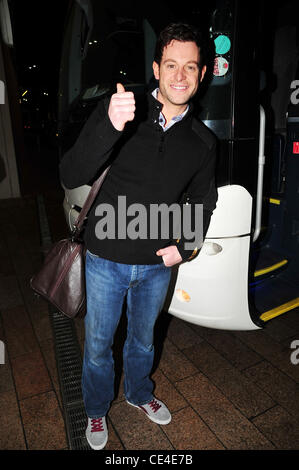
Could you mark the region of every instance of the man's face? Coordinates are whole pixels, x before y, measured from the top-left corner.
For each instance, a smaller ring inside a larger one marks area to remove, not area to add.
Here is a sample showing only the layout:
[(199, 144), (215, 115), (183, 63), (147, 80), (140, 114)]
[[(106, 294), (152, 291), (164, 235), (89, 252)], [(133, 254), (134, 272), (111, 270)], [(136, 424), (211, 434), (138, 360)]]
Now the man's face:
[(155, 61), (153, 64), (154, 77), (159, 81), (160, 98), (165, 106), (181, 106), (187, 104), (191, 97), (193, 97), (197, 90), (199, 82), (203, 79), (206, 69), (205, 65), (199, 74), (199, 49), (195, 42), (184, 42), (173, 40), (169, 45), (164, 48), (160, 66)]

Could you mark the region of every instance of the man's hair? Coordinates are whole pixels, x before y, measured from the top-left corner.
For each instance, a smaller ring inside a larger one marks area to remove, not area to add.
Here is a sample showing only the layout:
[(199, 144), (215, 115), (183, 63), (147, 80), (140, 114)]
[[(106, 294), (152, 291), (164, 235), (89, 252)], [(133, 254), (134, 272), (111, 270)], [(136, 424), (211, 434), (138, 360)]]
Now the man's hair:
[(195, 26), (184, 23), (171, 23), (161, 31), (157, 40), (154, 58), (154, 61), (160, 65), (163, 54), (164, 48), (170, 44), (172, 40), (175, 40), (183, 42), (195, 42), (199, 49), (200, 55), (200, 59), (199, 68), (201, 69), (204, 64), (205, 66), (205, 42), (202, 34)]

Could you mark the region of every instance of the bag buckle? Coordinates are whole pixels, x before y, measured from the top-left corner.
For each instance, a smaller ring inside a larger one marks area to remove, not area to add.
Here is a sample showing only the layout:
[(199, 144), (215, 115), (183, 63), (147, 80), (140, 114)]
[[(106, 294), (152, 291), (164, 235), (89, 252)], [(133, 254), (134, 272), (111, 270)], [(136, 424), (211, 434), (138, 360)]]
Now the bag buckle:
[(75, 225), (71, 233), (71, 241), (75, 241), (78, 235), (78, 227), (76, 226)]

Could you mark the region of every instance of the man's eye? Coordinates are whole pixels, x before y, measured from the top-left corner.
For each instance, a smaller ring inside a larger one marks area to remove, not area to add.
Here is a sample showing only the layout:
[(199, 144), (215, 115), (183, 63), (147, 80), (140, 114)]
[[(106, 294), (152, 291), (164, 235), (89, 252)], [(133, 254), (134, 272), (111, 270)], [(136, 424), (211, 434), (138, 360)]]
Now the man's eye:
[(187, 70), (192, 72), (196, 71), (196, 67), (194, 66), (189, 66), (188, 65)]
[(170, 69), (172, 69), (176, 66), (173, 64), (167, 64), (167, 68)]

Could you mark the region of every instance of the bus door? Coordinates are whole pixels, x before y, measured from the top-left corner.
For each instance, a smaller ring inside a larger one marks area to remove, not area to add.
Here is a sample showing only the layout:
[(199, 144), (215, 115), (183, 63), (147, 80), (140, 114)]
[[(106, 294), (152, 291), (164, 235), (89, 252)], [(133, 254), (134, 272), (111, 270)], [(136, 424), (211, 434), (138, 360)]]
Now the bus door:
[(250, 289), (250, 293), (263, 321), (268, 321), (299, 306), (299, 267), (298, 258), (299, 254), (298, 225), (299, 216), (298, 183), (299, 179), (297, 151), (298, 131), (298, 100), (296, 100), (296, 85), (298, 77), (298, 26), (295, 19), (298, 15), (298, 7), (292, 1), (274, 8), (275, 16), (269, 18), (269, 9), (265, 9), (262, 19), (261, 40), (263, 47), (261, 54), (261, 66), (265, 70), (266, 80), (261, 98), (268, 123), (266, 127), (266, 157), (263, 199), (263, 210), (264, 214), (260, 237), (255, 242), (252, 252), (252, 262), (253, 266)]
[(260, 129), (259, 83), (258, 60), (257, 52), (258, 44), (258, 12), (251, 5), (233, 1), (216, 1), (209, 12), (208, 20), (210, 37), (214, 45), (214, 63), (211, 80), (205, 94), (200, 97), (200, 105), (199, 118), (218, 136), (219, 150), (217, 172), (218, 200), (203, 246), (198, 256), (193, 260), (180, 266), (176, 277), (173, 281), (173, 295), (168, 309), (171, 313), (190, 322), (206, 327), (233, 330), (246, 330), (257, 329), (262, 326), (259, 315), (249, 297), (249, 258), (251, 247), (252, 234), (256, 228), (253, 222), (257, 204), (258, 178), (258, 162), (260, 138), (264, 131), (263, 124)]
[[(211, 18), (211, 31), (216, 51), (214, 77), (209, 88), (202, 101), (206, 106), (200, 114), (204, 121), (218, 135), (220, 143), (220, 159), (217, 173), (219, 198), (204, 245), (197, 259), (188, 265), (183, 265), (178, 275), (170, 308), (179, 317), (204, 326), (228, 329), (253, 329), (264, 326), (265, 322), (299, 306), (298, 185), (298, 160), (296, 156), (299, 149), (298, 106), (289, 105), (291, 88), (296, 86), (296, 68), (298, 73), (298, 27), (294, 21), (298, 14), (288, 6), (269, 11), (265, 2), (250, 4), (250, 11), (238, 2), (219, 2), (219, 10), (214, 11)], [(277, 79), (277, 85), (273, 87), (272, 74)], [(294, 101), (297, 95), (293, 92)]]

